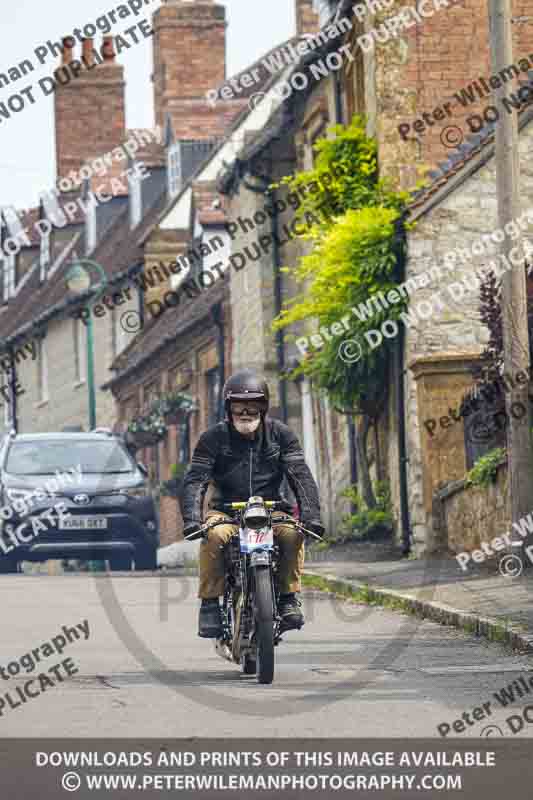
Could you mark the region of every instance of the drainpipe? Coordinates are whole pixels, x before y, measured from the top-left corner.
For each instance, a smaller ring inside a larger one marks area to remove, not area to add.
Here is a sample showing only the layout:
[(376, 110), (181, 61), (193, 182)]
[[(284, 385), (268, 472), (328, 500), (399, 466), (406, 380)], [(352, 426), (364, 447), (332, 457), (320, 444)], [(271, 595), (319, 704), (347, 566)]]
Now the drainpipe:
[[(405, 333), (403, 326), (401, 326), (394, 351), (394, 358), (395, 388), (398, 405), (398, 444), (399, 466), (400, 512), (402, 537), (402, 553), (407, 556), (411, 550), (411, 541), (412, 537), (410, 523), (408, 489), (407, 468), (408, 459), (406, 442), (404, 369)], [(399, 239), (397, 248), (398, 282), (403, 283), (405, 279), (405, 258), (403, 247), (405, 240), (405, 235), (402, 218), (397, 226)]]
[(217, 340), (216, 344), (217, 348), (218, 363), (219, 383), (217, 403), (217, 421), (224, 420), (223, 395), (223, 390), (225, 374), (225, 349), (224, 326), (224, 321), (222, 303), (219, 303), (211, 309), (211, 317), (217, 329)]
[[(356, 442), (357, 430), (352, 416), (348, 416), (348, 437), (350, 465), (350, 480), (352, 485), (357, 485), (358, 479), (357, 465)], [(334, 92), (335, 108), (336, 124), (344, 124), (345, 122), (343, 110), (341, 84), (340, 74), (334, 72)], [(356, 509), (355, 505), (351, 503), (351, 513), (355, 513)]]
[[(274, 309), (276, 317), (280, 314), (282, 307), (282, 279), (280, 257), (278, 241), (278, 214), (276, 208), (276, 192), (272, 189), (271, 196), (272, 208), (271, 225), (273, 266), (274, 270)], [(283, 375), (285, 372), (285, 352), (284, 331), (281, 329), (276, 331), (276, 351), (278, 374)], [(287, 424), (288, 420), (287, 387), (287, 380), (280, 379), (278, 386), (279, 386), (280, 403), (283, 423)]]
[[(247, 189), (258, 194), (269, 195), (272, 206), (271, 223), (272, 255), (274, 278), (274, 312), (277, 317), (281, 311), (282, 303), (282, 281), (278, 231), (278, 212), (276, 206), (276, 191), (268, 189), (272, 181), (272, 176), (263, 176), (253, 175), (262, 182), (262, 188), (255, 187), (244, 178), (243, 182)], [(278, 373), (281, 377), (285, 372), (285, 343), (283, 330), (278, 330), (275, 337), (276, 345), (276, 357)], [(287, 383), (280, 377), (278, 384), (278, 390), (282, 420), (286, 424), (288, 420)]]
[(18, 419), (17, 396), (15, 388), (17, 382), (16, 365), (16, 361), (14, 355), (14, 348), (10, 347), (9, 351), (10, 363), (10, 378), (9, 382), (10, 392), (11, 418), (12, 416), (11, 424), (11, 428), (18, 434)]

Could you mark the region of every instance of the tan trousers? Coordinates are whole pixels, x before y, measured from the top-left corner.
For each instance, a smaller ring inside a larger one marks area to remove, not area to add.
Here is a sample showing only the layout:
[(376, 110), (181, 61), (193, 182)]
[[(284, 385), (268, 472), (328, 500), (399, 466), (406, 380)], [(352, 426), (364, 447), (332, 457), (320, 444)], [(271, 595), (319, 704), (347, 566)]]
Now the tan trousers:
[[(210, 599), (222, 596), (224, 591), (224, 559), (223, 548), (237, 529), (236, 525), (222, 524), (210, 530), (208, 534), (208, 540), (201, 543), (200, 548), (200, 579), (198, 596), (203, 599)], [(280, 560), (278, 576), (281, 593), (292, 593), (301, 591), (301, 575), (304, 564), (304, 537), (296, 528), (287, 524), (273, 524), (273, 531), (280, 549)], [(227, 519), (228, 515), (212, 510), (206, 514), (206, 522), (217, 519)], [(277, 516), (287, 516), (282, 512), (273, 512), (273, 522)]]

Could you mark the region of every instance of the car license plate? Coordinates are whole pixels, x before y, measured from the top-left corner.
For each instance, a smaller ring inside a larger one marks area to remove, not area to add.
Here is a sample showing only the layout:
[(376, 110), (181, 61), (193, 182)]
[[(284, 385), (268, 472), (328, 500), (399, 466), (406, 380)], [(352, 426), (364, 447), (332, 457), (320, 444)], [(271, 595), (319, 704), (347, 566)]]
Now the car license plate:
[(59, 524), (59, 530), (68, 530), (72, 529), (77, 530), (91, 530), (108, 529), (108, 518), (101, 516), (76, 516), (72, 515), (69, 517), (60, 519)]

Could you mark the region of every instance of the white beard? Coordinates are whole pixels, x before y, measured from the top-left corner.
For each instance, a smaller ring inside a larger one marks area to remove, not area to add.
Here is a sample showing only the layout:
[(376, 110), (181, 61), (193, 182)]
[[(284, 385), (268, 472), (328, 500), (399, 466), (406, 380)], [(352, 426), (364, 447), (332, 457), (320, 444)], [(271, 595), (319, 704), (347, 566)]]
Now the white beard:
[(258, 429), (260, 422), (260, 418), (254, 420), (248, 421), (238, 420), (234, 420), (233, 423), (235, 428), (239, 433), (244, 435), (254, 433)]

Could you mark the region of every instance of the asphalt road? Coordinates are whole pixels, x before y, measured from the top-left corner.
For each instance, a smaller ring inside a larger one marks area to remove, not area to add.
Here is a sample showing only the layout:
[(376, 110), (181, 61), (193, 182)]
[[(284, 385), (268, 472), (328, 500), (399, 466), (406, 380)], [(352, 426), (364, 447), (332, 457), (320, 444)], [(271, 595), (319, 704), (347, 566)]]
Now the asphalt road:
[[(212, 642), (197, 638), (196, 577), (133, 575), (94, 576), (81, 574), (60, 576), (0, 576), (1, 629), (0, 664), (8, 680), (0, 678), (1, 699), (0, 736), (14, 737), (93, 736), (148, 736), (160, 737), (217, 736), (395, 737), (438, 736), (437, 726), (491, 700), (491, 714), (467, 727), (462, 736), (490, 735), (489, 725), (497, 725), (506, 736), (512, 736), (504, 719), (533, 701), (533, 691), (507, 710), (499, 707), (491, 694), (533, 669), (532, 657), (514, 655), (497, 644), (490, 644), (451, 629), (394, 612), (356, 605), (314, 593), (305, 594), (307, 622), (302, 631), (288, 633), (276, 651), (276, 674), (273, 686), (262, 686), (216, 655)], [(43, 646), (61, 633), (62, 626), (74, 627), (88, 621), (89, 638), (78, 628), (79, 638), (67, 644), (60, 656), (56, 650), (64, 645), (57, 639), (52, 655)], [(17, 675), (6, 674), (7, 666), (37, 648), (40, 662), (34, 672), (27, 658)], [(23, 702), (18, 693), (41, 670), (50, 677), (43, 687), (35, 679), (30, 689), (36, 696)], [(55, 666), (69, 658), (68, 669), (79, 671), (71, 677)], [(533, 725), (526, 724), (519, 735), (531, 736)]]

